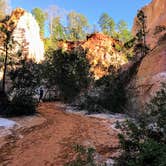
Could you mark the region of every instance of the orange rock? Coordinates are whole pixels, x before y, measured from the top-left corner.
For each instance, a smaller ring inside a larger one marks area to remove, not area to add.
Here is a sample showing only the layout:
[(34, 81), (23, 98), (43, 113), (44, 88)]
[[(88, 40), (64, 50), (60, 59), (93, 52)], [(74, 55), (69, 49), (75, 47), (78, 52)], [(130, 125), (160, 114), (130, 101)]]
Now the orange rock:
[(86, 49), (88, 50), (87, 55), (87, 59), (88, 59), (91, 66), (91, 67), (90, 71), (93, 73), (95, 78), (98, 79), (109, 73), (108, 70), (110, 66), (111, 65), (112, 65), (116, 68), (120, 68), (119, 67), (127, 62), (127, 60), (124, 55), (123, 55), (114, 47), (117, 45), (121, 45), (121, 43), (110, 37), (101, 33), (95, 33), (88, 36), (87, 35), (87, 40), (83, 41), (75, 41), (77, 42), (69, 41), (65, 41), (67, 42), (60, 41), (59, 43), (59, 47), (64, 49), (65, 50), (69, 50), (69, 51), (78, 47), (79, 46), (83, 47), (86, 51)]
[(136, 75), (136, 78), (130, 82), (129, 88), (128, 88), (130, 96), (131, 102), (129, 106), (130, 107), (133, 109), (136, 109), (141, 108), (147, 103), (155, 96), (156, 92), (160, 90), (161, 88), (161, 84), (162, 82), (166, 82), (166, 42), (164, 43), (163, 43), (156, 48), (143, 59), (138, 69), (138, 71)]

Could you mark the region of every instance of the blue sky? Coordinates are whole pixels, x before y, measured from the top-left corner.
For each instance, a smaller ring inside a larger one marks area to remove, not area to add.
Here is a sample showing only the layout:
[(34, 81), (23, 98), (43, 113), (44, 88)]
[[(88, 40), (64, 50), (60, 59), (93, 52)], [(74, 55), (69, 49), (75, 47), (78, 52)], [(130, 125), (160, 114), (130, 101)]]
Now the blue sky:
[(91, 25), (96, 24), (101, 14), (104, 12), (108, 13), (114, 19), (116, 23), (117, 22), (121, 19), (125, 20), (128, 24), (131, 29), (132, 26), (134, 17), (136, 14), (138, 9), (139, 9), (152, 1), (150, 0), (11, 0), (11, 4), (13, 8), (20, 7), (21, 7), (29, 11), (36, 7), (39, 7), (43, 9), (47, 9), (49, 5), (56, 5), (64, 9), (69, 12), (73, 10), (80, 13), (84, 14), (88, 19)]

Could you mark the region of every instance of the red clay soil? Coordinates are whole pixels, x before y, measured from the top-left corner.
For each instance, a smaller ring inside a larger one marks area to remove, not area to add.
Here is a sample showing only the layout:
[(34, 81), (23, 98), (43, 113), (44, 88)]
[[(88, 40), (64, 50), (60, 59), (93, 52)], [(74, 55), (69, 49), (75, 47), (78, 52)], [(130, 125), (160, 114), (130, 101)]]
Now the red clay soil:
[(72, 146), (76, 144), (81, 144), (85, 146), (92, 146), (96, 148), (96, 152), (105, 158), (110, 157), (115, 157), (117, 154), (118, 142), (117, 135), (117, 131), (108, 128), (108, 124), (110, 125), (114, 122), (112, 122), (95, 118), (85, 117), (85, 116), (68, 113), (64, 111), (64, 107), (61, 106), (60, 103), (43, 103), (39, 106), (38, 110), (43, 117), (47, 119), (47, 122), (39, 127), (35, 128), (35, 127), (22, 133), (22, 138), (16, 139), (13, 137), (7, 138), (9, 139), (9, 143), (5, 145), (5, 147), (0, 150), (0, 166), (56, 166), (61, 166), (68, 162), (73, 160), (76, 156)]

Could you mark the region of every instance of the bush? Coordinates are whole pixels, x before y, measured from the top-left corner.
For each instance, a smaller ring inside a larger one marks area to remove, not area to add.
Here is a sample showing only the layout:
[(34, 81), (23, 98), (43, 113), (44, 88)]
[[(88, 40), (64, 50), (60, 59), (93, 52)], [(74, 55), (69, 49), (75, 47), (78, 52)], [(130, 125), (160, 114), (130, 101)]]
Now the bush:
[(75, 97), (79, 95), (81, 91), (85, 89), (89, 86), (90, 80), (90, 74), (89, 72), (90, 66), (87, 59), (86, 58), (86, 53), (83, 49), (79, 48), (78, 50), (74, 50), (69, 52), (65, 52), (61, 50), (52, 50), (51, 55), (48, 55), (49, 59), (49, 73), (46, 77), (48, 84), (57, 86), (60, 92), (62, 98), (66, 101), (73, 101)]
[(33, 98), (35, 92), (35, 88), (39, 85), (40, 81), (39, 74), (40, 73), (38, 65), (30, 61), (26, 62), (25, 60), (21, 60), (18, 66), (14, 69), (9, 73), (12, 83), (10, 98), (12, 100), (7, 102), (2, 114), (5, 116), (15, 116), (32, 115), (36, 112), (37, 100)]
[(126, 100), (124, 87), (123, 86), (122, 81), (121, 83), (118, 77), (110, 76), (108, 76), (108, 80), (105, 82), (107, 82), (107, 86), (105, 86), (103, 94), (104, 95), (102, 100), (100, 101), (100, 105), (101, 105), (106, 109), (110, 110), (112, 112), (122, 112), (125, 105)]
[(28, 88), (32, 90), (33, 91), (38, 85), (39, 87), (42, 78), (41, 77), (41, 68), (40, 64), (37, 64), (31, 61), (20, 60), (20, 65), (16, 68), (10, 71), (9, 75), (12, 82), (12, 88), (10, 89), (16, 89), (18, 90), (24, 88), (24, 89)]
[(32, 97), (32, 94), (28, 93), (23, 90), (21, 91), (16, 93), (13, 98), (8, 105), (8, 106), (4, 113), (5, 113), (5, 116), (19, 116), (28, 115), (32, 115), (36, 113), (37, 100)]
[(103, 112), (109, 112), (107, 111), (114, 112), (122, 112), (124, 109), (126, 101), (126, 96), (123, 84), (121, 80), (120, 81), (120, 76), (119, 76), (116, 71), (115, 73), (112, 68), (112, 72), (109, 76), (105, 76), (100, 79), (96, 81), (94, 87), (83, 97), (85, 98), (84, 102), (80, 104), (81, 109), (87, 109), (90, 113)]
[(123, 150), (121, 155), (117, 161), (116, 165), (121, 166), (165, 166), (166, 164), (166, 109), (166, 84), (163, 84), (163, 88), (157, 94), (147, 106), (145, 110), (145, 113), (140, 116), (136, 122), (130, 121), (125, 122), (125, 123), (118, 126), (122, 129), (123, 133), (119, 135), (120, 142), (122, 150)]
[(9, 102), (8, 98), (5, 92), (1, 90), (0, 91), (0, 115), (3, 115), (6, 109)]
[(77, 155), (76, 159), (64, 165), (67, 166), (96, 166), (94, 159), (94, 157), (95, 149), (90, 147), (89, 148), (85, 148), (84, 146), (76, 144), (76, 145), (73, 146), (74, 150), (77, 154)]

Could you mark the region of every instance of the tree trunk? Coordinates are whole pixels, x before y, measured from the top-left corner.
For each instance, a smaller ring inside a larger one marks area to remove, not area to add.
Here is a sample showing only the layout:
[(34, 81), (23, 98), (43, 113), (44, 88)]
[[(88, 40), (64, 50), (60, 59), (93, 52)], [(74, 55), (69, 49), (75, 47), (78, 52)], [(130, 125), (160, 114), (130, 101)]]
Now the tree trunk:
[(6, 75), (7, 65), (8, 51), (8, 47), (6, 43), (5, 46), (5, 57), (4, 66), (3, 79), (2, 86), (2, 90), (5, 94), (6, 82)]

